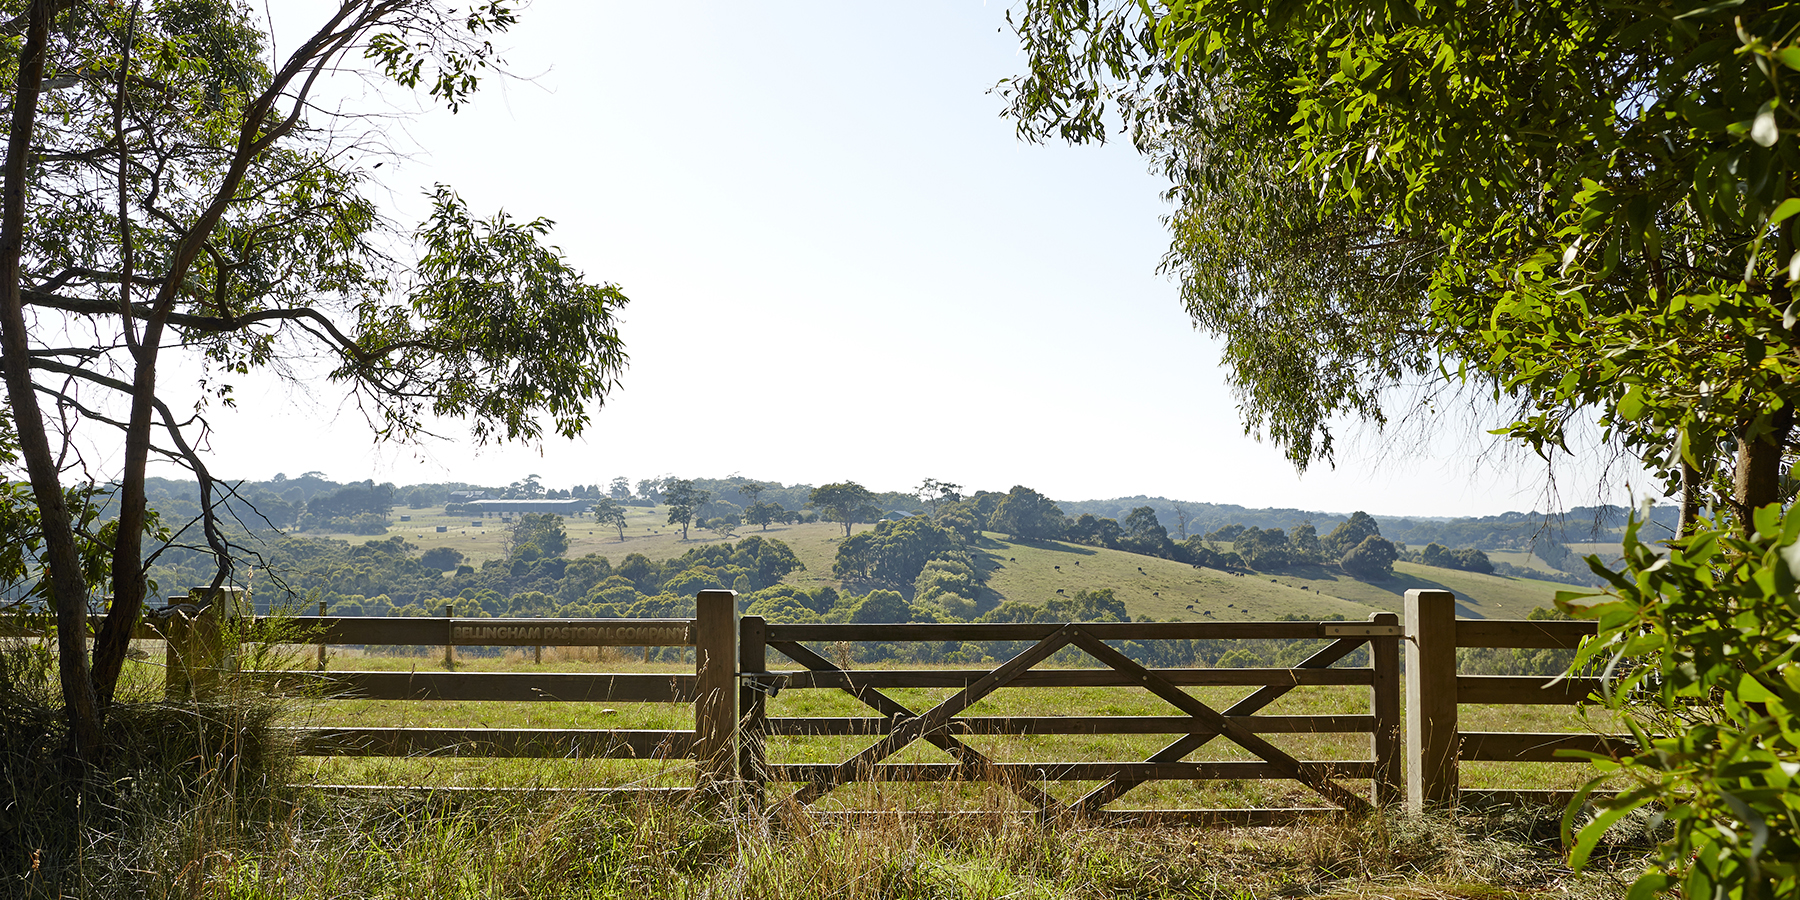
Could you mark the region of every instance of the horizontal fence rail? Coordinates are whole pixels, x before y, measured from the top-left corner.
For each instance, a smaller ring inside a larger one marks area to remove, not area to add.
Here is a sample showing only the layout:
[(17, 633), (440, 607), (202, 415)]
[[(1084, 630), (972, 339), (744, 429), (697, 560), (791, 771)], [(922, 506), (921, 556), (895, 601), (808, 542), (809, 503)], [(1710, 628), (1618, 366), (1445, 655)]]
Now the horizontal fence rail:
[[(865, 688), (961, 688), (973, 684), (988, 674), (988, 670), (941, 670), (885, 669), (828, 671), (790, 670), (770, 670), (767, 675), (780, 680), (784, 688), (836, 688), (850, 690)], [(1374, 673), (1367, 669), (1319, 669), (1228, 668), (1222, 669), (1149, 669), (1156, 676), (1172, 684), (1187, 686), (1278, 686), (1373, 685)], [(1136, 686), (1140, 682), (1131, 675), (1106, 668), (1026, 671), (1008, 680), (1009, 687), (1061, 687)]]
[(411, 700), (465, 700), (523, 702), (641, 702), (658, 703), (693, 702), (698, 695), (698, 676), (689, 674), (597, 673), (541, 673), (330, 671), (304, 672), (248, 673), (267, 682), (310, 689), (332, 699)]
[[(1051, 623), (986, 624), (765, 624), (765, 642), (834, 642), (1039, 641), (1049, 637), (1065, 626)], [(1385, 622), (1305, 622), (1185, 623), (1178, 622), (1138, 623), (1081, 623), (1083, 631), (1100, 640), (1249, 639), (1296, 639), (1350, 637), (1398, 637), (1402, 633), (1399, 624)]]
[[(1011, 717), (955, 717), (944, 726), (948, 734), (995, 735), (1142, 734), (1219, 734), (1218, 726), (1195, 717), (1157, 716), (1078, 716)], [(1372, 733), (1378, 720), (1373, 716), (1313, 716), (1248, 716), (1228, 717), (1233, 724), (1254, 734), (1344, 733)], [(767, 734), (790, 736), (869, 735), (889, 733), (897, 722), (890, 718), (772, 717), (761, 720)]]
[[(1227, 761), (1223, 762), (1061, 762), (987, 763), (980, 768), (980, 775), (1000, 775), (1035, 781), (1103, 781), (1120, 778), (1139, 780), (1243, 780), (1282, 779), (1292, 777), (1288, 769), (1272, 763)], [(893, 782), (963, 780), (971, 775), (968, 767), (959, 763), (887, 763), (871, 765), (858, 772), (857, 780)], [(1301, 769), (1317, 778), (1371, 778), (1377, 773), (1375, 763), (1366, 761), (1302, 762)], [(775, 780), (817, 783), (833, 777), (837, 764), (771, 764), (767, 767)]]
[(1612, 755), (1631, 752), (1636, 743), (1630, 736), (1571, 733), (1466, 732), (1459, 729), (1459, 704), (1518, 705), (1579, 705), (1603, 689), (1601, 678), (1556, 676), (1468, 676), (1456, 672), (1456, 650), (1463, 647), (1513, 649), (1574, 649), (1598, 631), (1591, 621), (1539, 620), (1457, 620), (1453, 593), (1439, 590), (1410, 590), (1405, 595), (1407, 646), (1407, 716), (1408, 808), (1415, 810), (1467, 801), (1491, 803), (1565, 803), (1574, 792), (1539, 790), (1469, 790), (1460, 787), (1459, 761), (1516, 762), (1584, 762), (1577, 753)]
[[(586, 619), (330, 616), (226, 616), (242, 638), (249, 640), (275, 640), (309, 644), (431, 646), (693, 646), (696, 638), (692, 619)], [(171, 618), (183, 615), (180, 603), (172, 611), (154, 610), (134, 628), (133, 639), (159, 640), (166, 638)], [(51, 622), (20, 627), (11, 623), (0, 624), (0, 638), (29, 636), (46, 633)], [(98, 628), (104, 616), (89, 616), (90, 630)], [(195, 605), (194, 616), (202, 610)]]

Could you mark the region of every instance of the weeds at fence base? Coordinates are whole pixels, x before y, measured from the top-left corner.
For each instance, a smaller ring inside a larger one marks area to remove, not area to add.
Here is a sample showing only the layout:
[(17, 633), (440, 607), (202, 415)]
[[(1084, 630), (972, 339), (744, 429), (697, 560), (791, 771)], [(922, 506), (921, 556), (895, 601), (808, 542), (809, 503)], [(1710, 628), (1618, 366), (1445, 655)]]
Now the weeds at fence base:
[[(1622, 896), (1622, 882), (1603, 870), (1573, 877), (1562, 866), (1555, 845), (1540, 838), (1556, 829), (1550, 813), (1422, 818), (1387, 816), (1276, 828), (1106, 828), (1041, 821), (1006, 810), (987, 815), (931, 816), (876, 814), (845, 821), (801, 811), (785, 817), (744, 816), (710, 804), (659, 799), (620, 804), (574, 793), (420, 792), (385, 796), (306, 791), (260, 843), (167, 848), (160, 872), (143, 872), (141, 885), (105, 896), (164, 896), (194, 898), (531, 898), (610, 897), (893, 900), (953, 898), (1370, 897), (1453, 898), (1484, 900), (1529, 896), (1588, 898)], [(1620, 848), (1619, 866), (1630, 873), (1643, 848)]]

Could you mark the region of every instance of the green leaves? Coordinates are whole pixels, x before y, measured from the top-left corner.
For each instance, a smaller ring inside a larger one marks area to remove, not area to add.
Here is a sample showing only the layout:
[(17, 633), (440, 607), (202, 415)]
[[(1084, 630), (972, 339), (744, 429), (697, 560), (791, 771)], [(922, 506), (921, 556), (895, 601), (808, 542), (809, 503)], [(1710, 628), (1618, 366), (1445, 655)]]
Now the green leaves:
[(1238, 0), (1195, 0), (1163, 6), (1033, 0), (1020, 24), (1035, 92), (1015, 94), (1014, 114), (1031, 134), (1096, 135), (1106, 99), (1117, 99), (1138, 143), (1171, 177), (1173, 242), (1164, 267), (1182, 277), (1184, 300), (1197, 326), (1225, 337), (1225, 361), (1248, 429), (1281, 444), (1298, 467), (1331, 456), (1331, 422), (1351, 417), (1382, 425), (1384, 389), (1412, 376), (1490, 380), (1531, 415), (1505, 430), (1540, 450), (1560, 446), (1562, 424), (1606, 409), (1609, 433), (1649, 460), (1688, 460), (1707, 472), (1731, 437), (1766, 426), (1768, 410), (1799, 401), (1793, 301), (1777, 288), (1800, 279), (1800, 249), (1792, 237), (1800, 148), (1780, 137), (1798, 125), (1784, 99), (1800, 86), (1800, 10), (1734, 4), (1687, 4), (1666, 8), (1552, 2), (1495, 8), (1479, 16), (1435, 0), (1283, 3), (1271, 8)]
[(1622, 776), (1626, 788), (1614, 799), (1598, 801), (1602, 811), (1572, 839), (1571, 864), (1582, 865), (1606, 829), (1633, 810), (1655, 803), (1673, 830), (1652, 867), (1637, 879), (1630, 896), (1650, 896), (1679, 882), (1689, 896), (1780, 897), (1800, 890), (1800, 668), (1800, 601), (1792, 559), (1800, 554), (1800, 513), (1790, 515), (1773, 505), (1755, 511), (1755, 533), (1748, 538), (1710, 530), (1659, 548), (1641, 543), (1635, 518), (1627, 530), (1624, 571), (1610, 574), (1605, 601), (1559, 596), (1558, 605), (1577, 615), (1598, 619), (1599, 633), (1579, 650), (1576, 665), (1606, 658), (1610, 681), (1606, 703), (1627, 716), (1641, 748), (1601, 774)]
[(377, 386), (387, 426), (402, 437), (423, 431), (422, 412), (469, 419), (477, 440), (537, 440), (544, 432), (538, 417), (547, 414), (557, 434), (577, 435), (628, 364), (614, 316), (629, 301), (613, 284), (590, 285), (556, 250), (542, 243), (552, 224), (544, 219), (520, 222), (502, 213), (484, 220), (475, 219), (455, 193), (440, 185), (434, 191), (432, 216), (416, 233), (425, 251), (416, 268), (417, 281), (408, 288), (406, 311), (383, 304), (365, 304), (353, 356), (333, 374), (337, 378)]
[[(428, 93), (456, 113), (478, 87), (480, 73), (501, 62), (491, 42), (481, 36), (507, 31), (517, 20), (511, 2), (474, 3), (462, 20), (460, 30), (446, 29), (435, 16), (397, 15), (392, 30), (371, 34), (364, 51), (364, 58), (376, 62), (384, 75), (409, 89), (424, 83), (428, 85)], [(427, 66), (432, 68), (431, 78), (424, 77)]]

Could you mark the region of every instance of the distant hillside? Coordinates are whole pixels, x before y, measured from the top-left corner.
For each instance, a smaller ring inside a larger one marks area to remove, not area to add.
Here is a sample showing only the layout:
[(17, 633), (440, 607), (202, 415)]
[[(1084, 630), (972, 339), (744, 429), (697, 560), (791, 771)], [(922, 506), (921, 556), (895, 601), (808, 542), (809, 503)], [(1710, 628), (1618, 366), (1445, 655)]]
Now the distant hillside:
[[(1528, 550), (1535, 541), (1547, 537), (1560, 543), (1616, 543), (1631, 510), (1621, 506), (1577, 507), (1555, 517), (1541, 512), (1508, 512), (1491, 516), (1455, 518), (1375, 515), (1385, 538), (1416, 548), (1434, 542), (1455, 548), (1474, 546), (1486, 550)], [(1282, 508), (1253, 509), (1235, 505), (1192, 502), (1140, 495), (1099, 500), (1057, 501), (1058, 507), (1071, 518), (1086, 514), (1123, 521), (1132, 509), (1148, 506), (1156, 511), (1158, 519), (1178, 541), (1182, 511), (1187, 513), (1186, 535), (1203, 535), (1229, 524), (1286, 530), (1309, 521), (1322, 536), (1348, 518), (1349, 512), (1329, 512)], [(1674, 506), (1654, 506), (1650, 520), (1673, 531), (1679, 513)]]
[(1266, 620), (1289, 615), (1324, 618), (1340, 615), (1358, 620), (1375, 611), (1400, 611), (1405, 590), (1416, 588), (1450, 590), (1458, 596), (1460, 615), (1473, 618), (1523, 618), (1533, 608), (1551, 606), (1555, 592), (1570, 586), (1546, 581), (1508, 578), (1397, 562), (1392, 579), (1368, 583), (1321, 566), (1306, 566), (1280, 573), (1236, 574), (1120, 551), (1059, 542), (1016, 543), (986, 533), (981, 555), (989, 576), (988, 586), (1007, 599), (1041, 604), (1061, 591), (1072, 596), (1077, 590), (1111, 588), (1133, 616), (1150, 616), (1159, 620), (1206, 621)]

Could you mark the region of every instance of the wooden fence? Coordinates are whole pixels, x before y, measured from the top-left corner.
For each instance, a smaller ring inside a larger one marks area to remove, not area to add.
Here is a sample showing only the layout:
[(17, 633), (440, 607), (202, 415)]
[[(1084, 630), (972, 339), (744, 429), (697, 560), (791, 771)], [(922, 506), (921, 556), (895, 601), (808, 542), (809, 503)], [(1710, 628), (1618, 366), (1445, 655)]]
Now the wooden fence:
[[(727, 590), (700, 593), (695, 619), (596, 619), (292, 616), (269, 619), (239, 617), (238, 639), (319, 644), (320, 671), (244, 672), (248, 677), (303, 687), (333, 699), (498, 701), (503, 702), (692, 702), (695, 706), (695, 729), (564, 729), (341, 726), (291, 729), (304, 756), (473, 756), (503, 758), (695, 759), (699, 786), (711, 788), (733, 781), (731, 758), (735, 751), (735, 711), (719, 700), (734, 695), (735, 595)], [(694, 673), (508, 673), (454, 671), (456, 646), (546, 647), (695, 647)], [(234, 602), (176, 604), (176, 613), (149, 621), (142, 635), (167, 640), (166, 696), (171, 700), (204, 699), (218, 682), (217, 673), (226, 663)], [(369, 671), (324, 669), (325, 645), (443, 646), (444, 671)]]
[(1408, 808), (1416, 809), (1461, 801), (1547, 803), (1567, 800), (1568, 792), (1520, 790), (1459, 791), (1459, 761), (1580, 762), (1558, 754), (1565, 750), (1612, 754), (1630, 751), (1631, 736), (1577, 733), (1468, 732), (1459, 729), (1458, 706), (1464, 704), (1515, 705), (1577, 705), (1599, 691), (1600, 679), (1586, 677), (1461, 675), (1457, 669), (1457, 648), (1573, 649), (1597, 630), (1592, 621), (1457, 619), (1453, 593), (1439, 590), (1412, 590), (1405, 595), (1407, 712)]
[[(693, 619), (530, 619), (333, 617), (236, 618), (239, 595), (227, 592), (212, 600), (196, 589), (191, 601), (142, 626), (139, 636), (166, 640), (168, 697), (205, 697), (233, 651), (225, 638), (330, 644), (444, 646), (447, 670), (423, 672), (330, 670), (279, 675), (316, 681), (331, 696), (391, 700), (693, 702), (694, 730), (653, 730), (328, 727), (300, 729), (302, 750), (313, 755), (651, 758), (695, 760), (697, 786), (712, 792), (739, 792), (759, 806), (770, 783), (798, 783), (791, 801), (806, 806), (843, 784), (862, 781), (984, 780), (1003, 784), (1047, 816), (1074, 815), (1114, 823), (1225, 821), (1268, 825), (1304, 816), (1403, 803), (1413, 810), (1465, 801), (1556, 802), (1552, 791), (1459, 791), (1458, 761), (1570, 761), (1557, 751), (1623, 752), (1629, 737), (1568, 733), (1469, 732), (1458, 730), (1458, 704), (1577, 704), (1599, 688), (1596, 679), (1537, 676), (1466, 676), (1456, 672), (1457, 648), (1573, 648), (1595, 631), (1592, 622), (1459, 620), (1449, 591), (1409, 590), (1403, 617), (1377, 612), (1366, 622), (968, 624), (771, 624), (756, 616), (737, 621), (734, 591), (700, 591)], [(450, 647), (463, 646), (694, 646), (694, 673), (483, 673), (454, 671)], [(1288, 778), (1309, 788), (1331, 806), (1273, 810), (1113, 810), (1105, 807), (1138, 785), (1160, 780), (1243, 780)], [(1146, 668), (1107, 643), (1174, 639), (1325, 639), (1331, 642), (1295, 666), (1281, 668)], [(1138, 686), (1172, 706), (1164, 716), (969, 716), (964, 711), (1004, 687)], [(992, 669), (845, 669), (806, 644), (858, 642), (1030, 642), (1029, 648)], [(960, 739), (966, 735), (1163, 734), (1175, 739), (1146, 759), (999, 763)], [(1271, 716), (1260, 711), (1295, 689), (1328, 685), (1367, 687), (1367, 714)], [(770, 763), (765, 749), (768, 736), (869, 736), (874, 742), (836, 763)], [(779, 690), (845, 691), (875, 713), (865, 717), (788, 717), (768, 715), (767, 699)], [(1300, 760), (1263, 736), (1302, 733), (1368, 734), (1368, 756), (1356, 759)], [(930, 709), (914, 710), (882, 692), (894, 688), (956, 688)], [(1186, 762), (1195, 751), (1219, 738), (1251, 753), (1255, 761)], [(900, 764), (885, 761), (915, 741), (939, 747), (953, 762)], [(1255, 689), (1221, 710), (1184, 689), (1194, 686), (1241, 686)], [(1036, 668), (1065, 646), (1079, 648), (1105, 668)], [(1068, 803), (1053, 798), (1039, 782), (1094, 781), (1100, 785)], [(1370, 650), (1365, 666), (1333, 667), (1365, 644)], [(771, 649), (800, 668), (769, 668)], [(1366, 794), (1341, 783), (1366, 780)], [(281, 635), (258, 631), (277, 621)]]

